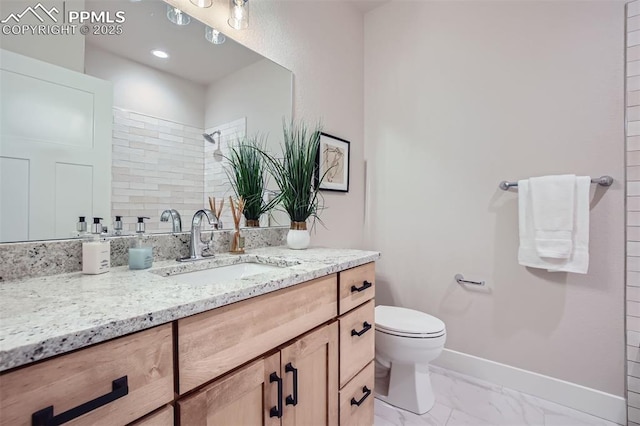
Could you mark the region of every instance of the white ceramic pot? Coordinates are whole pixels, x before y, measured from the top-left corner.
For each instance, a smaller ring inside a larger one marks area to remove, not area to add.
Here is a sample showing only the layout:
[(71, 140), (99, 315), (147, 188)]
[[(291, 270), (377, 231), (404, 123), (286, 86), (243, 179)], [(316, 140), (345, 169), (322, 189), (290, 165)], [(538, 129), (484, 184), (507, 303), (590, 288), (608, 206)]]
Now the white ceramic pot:
[(288, 232), (287, 237), (287, 244), (290, 249), (299, 250), (308, 248), (310, 241), (310, 236), (309, 232), (306, 228), (306, 223), (302, 222), (292, 222), (291, 228)]

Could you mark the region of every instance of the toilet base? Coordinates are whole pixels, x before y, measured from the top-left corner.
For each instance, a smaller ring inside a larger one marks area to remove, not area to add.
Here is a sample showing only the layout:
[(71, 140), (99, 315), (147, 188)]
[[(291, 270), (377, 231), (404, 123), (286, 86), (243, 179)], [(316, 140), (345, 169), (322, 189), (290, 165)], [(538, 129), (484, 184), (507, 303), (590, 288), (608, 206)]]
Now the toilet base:
[(435, 396), (432, 387), (429, 373), (428, 364), (392, 364), (390, 374), (388, 391), (387, 395), (375, 393), (375, 397), (391, 405), (414, 413), (420, 415), (424, 414), (432, 408), (435, 402)]

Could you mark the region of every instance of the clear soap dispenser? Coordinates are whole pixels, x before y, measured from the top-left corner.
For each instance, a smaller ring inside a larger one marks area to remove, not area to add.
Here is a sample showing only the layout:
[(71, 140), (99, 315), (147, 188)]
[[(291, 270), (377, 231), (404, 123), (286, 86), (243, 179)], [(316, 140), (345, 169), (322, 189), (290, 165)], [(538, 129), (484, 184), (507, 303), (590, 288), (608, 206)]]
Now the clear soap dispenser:
[(133, 270), (146, 269), (151, 267), (153, 262), (153, 252), (151, 244), (145, 243), (145, 226), (144, 219), (150, 219), (147, 217), (138, 217), (138, 221), (136, 225), (136, 235), (133, 239), (129, 251), (129, 268)]
[(93, 220), (91, 235), (90, 239), (82, 244), (82, 272), (85, 274), (89, 274), (93, 275), (108, 272), (110, 267), (110, 242), (100, 236), (103, 230), (101, 222), (102, 218), (94, 217)]

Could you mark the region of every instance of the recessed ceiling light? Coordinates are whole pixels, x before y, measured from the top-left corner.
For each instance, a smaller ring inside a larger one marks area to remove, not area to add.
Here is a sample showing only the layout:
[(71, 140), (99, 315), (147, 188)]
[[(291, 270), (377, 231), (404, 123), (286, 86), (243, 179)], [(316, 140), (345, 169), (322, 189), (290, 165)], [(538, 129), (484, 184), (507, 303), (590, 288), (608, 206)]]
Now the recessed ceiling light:
[(155, 49), (150, 52), (155, 56), (159, 58), (165, 59), (169, 58), (169, 54), (166, 52), (162, 50)]

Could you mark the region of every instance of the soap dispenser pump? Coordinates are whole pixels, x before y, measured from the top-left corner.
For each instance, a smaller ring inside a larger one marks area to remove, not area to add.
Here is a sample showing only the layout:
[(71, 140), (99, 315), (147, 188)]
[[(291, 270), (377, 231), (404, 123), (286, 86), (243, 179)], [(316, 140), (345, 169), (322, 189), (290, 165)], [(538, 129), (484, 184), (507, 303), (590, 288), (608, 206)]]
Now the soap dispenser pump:
[(153, 262), (153, 250), (150, 244), (145, 243), (145, 226), (144, 219), (150, 219), (147, 217), (139, 217), (136, 226), (136, 235), (133, 239), (129, 251), (129, 268), (133, 270), (146, 269), (151, 267)]
[(101, 222), (102, 218), (94, 217), (93, 220), (91, 238), (82, 244), (82, 272), (85, 274), (95, 275), (104, 273), (109, 271), (110, 265), (110, 241), (100, 237), (103, 229)]

